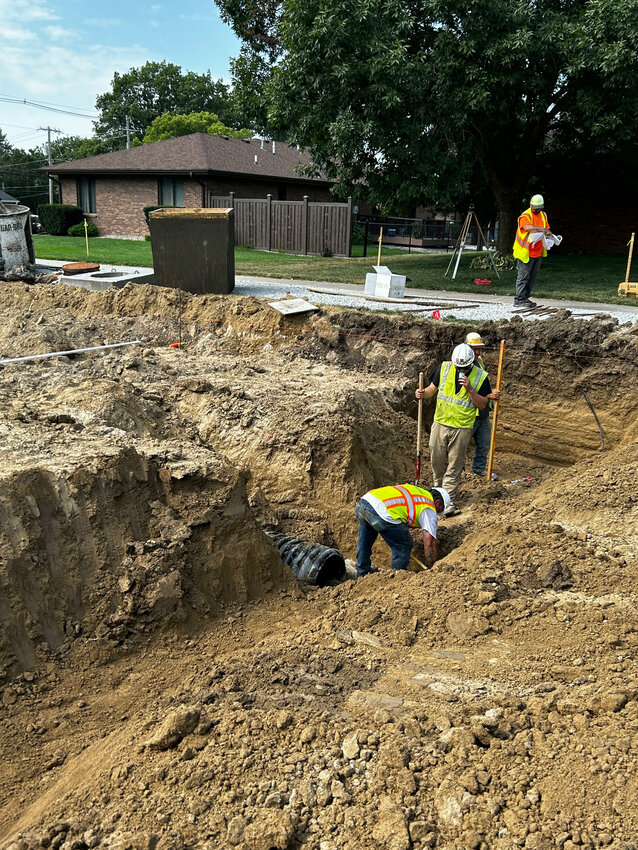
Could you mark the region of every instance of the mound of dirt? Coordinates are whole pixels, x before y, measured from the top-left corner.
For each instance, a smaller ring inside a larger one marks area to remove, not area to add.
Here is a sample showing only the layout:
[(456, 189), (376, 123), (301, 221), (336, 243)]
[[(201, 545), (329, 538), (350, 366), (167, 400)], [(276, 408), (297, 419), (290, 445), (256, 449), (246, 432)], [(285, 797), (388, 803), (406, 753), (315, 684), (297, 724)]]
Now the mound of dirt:
[[(0, 775), (0, 846), (14, 850), (107, 848), (357, 850), (562, 848), (634, 847), (638, 715), (636, 513), (638, 327), (625, 328), (604, 317), (585, 323), (562, 313), (543, 322), (480, 325), (492, 374), (501, 338), (508, 345), (495, 483), (464, 477), (461, 514), (440, 524), (442, 558), (430, 571), (392, 573), (385, 544), (374, 546), (379, 573), (324, 589), (300, 584), (287, 572), (264, 527), (356, 553), (355, 500), (372, 486), (413, 479), (416, 430), (415, 386), (468, 331), (465, 325), (326, 308), (311, 316), (283, 317), (254, 298), (195, 296), (141, 285), (97, 294), (68, 286), (0, 285), (6, 320), (0, 330), (0, 358), (140, 339), (142, 345), (92, 354), (6, 365), (0, 381), (0, 435), (4, 447), (0, 497), (0, 739), (5, 753)], [(169, 349), (181, 330), (186, 346)], [(426, 430), (434, 411), (426, 404)]]

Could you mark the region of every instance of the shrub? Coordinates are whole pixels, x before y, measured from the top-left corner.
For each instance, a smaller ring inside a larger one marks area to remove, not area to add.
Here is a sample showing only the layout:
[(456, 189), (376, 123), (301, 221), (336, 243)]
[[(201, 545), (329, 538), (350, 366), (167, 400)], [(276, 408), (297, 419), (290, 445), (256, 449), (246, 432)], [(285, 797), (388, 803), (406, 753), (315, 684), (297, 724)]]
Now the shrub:
[(151, 240), (150, 232), (149, 234), (145, 234), (144, 239), (145, 241), (150, 242)]
[(494, 264), (499, 271), (508, 271), (516, 268), (516, 261), (512, 255), (508, 254), (503, 254), (497, 251), (482, 252), (471, 261), (470, 269), (491, 270), (493, 267), (490, 258), (494, 261)]
[(66, 236), (70, 227), (78, 223), (82, 223), (84, 219), (82, 210), (79, 206), (60, 204), (40, 204), (38, 208), (38, 215), (44, 231), (50, 235), (59, 236)]
[[(70, 227), (67, 234), (72, 237), (84, 237), (85, 231), (84, 222), (80, 222)], [(98, 236), (99, 232), (97, 226), (91, 221), (87, 221), (87, 226), (86, 231), (89, 237), (93, 237)]]
[(170, 205), (162, 204), (164, 205), (152, 205), (144, 207), (143, 210), (147, 225), (149, 227), (149, 216), (150, 212), (157, 210), (175, 208), (174, 206)]

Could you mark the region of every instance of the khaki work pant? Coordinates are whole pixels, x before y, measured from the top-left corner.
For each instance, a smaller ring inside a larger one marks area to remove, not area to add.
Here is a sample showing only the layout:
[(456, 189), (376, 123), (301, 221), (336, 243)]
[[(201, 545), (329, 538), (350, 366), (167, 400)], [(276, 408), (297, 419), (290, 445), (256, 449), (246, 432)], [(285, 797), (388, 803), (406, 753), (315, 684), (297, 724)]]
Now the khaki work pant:
[(442, 487), (447, 490), (453, 500), (458, 488), (468, 447), (472, 436), (472, 428), (459, 428), (447, 426), (434, 421), (431, 428), (429, 444), (434, 487)]

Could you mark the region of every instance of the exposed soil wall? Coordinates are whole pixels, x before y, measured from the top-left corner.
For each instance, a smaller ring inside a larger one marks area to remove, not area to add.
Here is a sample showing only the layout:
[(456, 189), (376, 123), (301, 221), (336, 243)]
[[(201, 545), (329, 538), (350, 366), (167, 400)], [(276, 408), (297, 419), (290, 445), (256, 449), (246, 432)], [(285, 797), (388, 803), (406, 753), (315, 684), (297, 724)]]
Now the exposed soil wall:
[[(355, 555), (354, 500), (372, 486), (414, 478), (415, 384), (466, 334), (468, 326), (330, 308), (310, 317), (285, 318), (255, 299), (189, 296), (145, 286), (104, 293), (16, 284), (1, 287), (0, 356), (12, 356), (140, 338), (144, 345), (111, 353), (7, 366), (0, 375), (0, 432), (4, 460), (0, 489), (0, 740), (5, 755), (0, 773), (0, 846), (19, 850), (92, 847), (353, 850), (565, 848), (630, 850), (638, 832), (635, 810), (638, 713), (636, 562), (638, 404), (635, 400), (638, 328), (620, 327), (605, 317), (586, 323), (561, 314), (541, 324), (517, 322), (481, 325), (489, 371), (494, 375), (498, 342), (506, 339), (507, 355), (495, 483), (464, 475), (461, 515), (440, 523), (442, 558), (432, 570), (393, 574), (384, 543), (374, 546), (379, 574), (321, 589), (300, 585), (285, 571), (263, 525)], [(167, 348), (179, 331), (180, 296), (184, 349)], [(428, 484), (427, 438), (422, 479)], [(426, 431), (434, 410), (426, 404)]]

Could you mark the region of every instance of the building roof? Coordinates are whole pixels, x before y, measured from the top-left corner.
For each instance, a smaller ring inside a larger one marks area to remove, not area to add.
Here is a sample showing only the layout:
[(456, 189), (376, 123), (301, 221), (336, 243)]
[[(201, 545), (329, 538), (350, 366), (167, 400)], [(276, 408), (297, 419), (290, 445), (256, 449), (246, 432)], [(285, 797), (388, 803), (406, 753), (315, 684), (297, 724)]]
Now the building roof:
[(310, 156), (285, 143), (262, 142), (260, 138), (245, 140), (201, 133), (189, 135), (55, 165), (42, 168), (43, 172), (61, 175), (68, 174), (98, 174), (102, 175), (141, 174), (188, 174), (207, 175), (212, 174), (239, 175), (311, 182), (328, 183), (325, 177), (307, 178), (296, 171), (298, 166), (310, 164)]
[(0, 189), (0, 201), (11, 204), (19, 204), (20, 202), (14, 197), (2, 189)]

